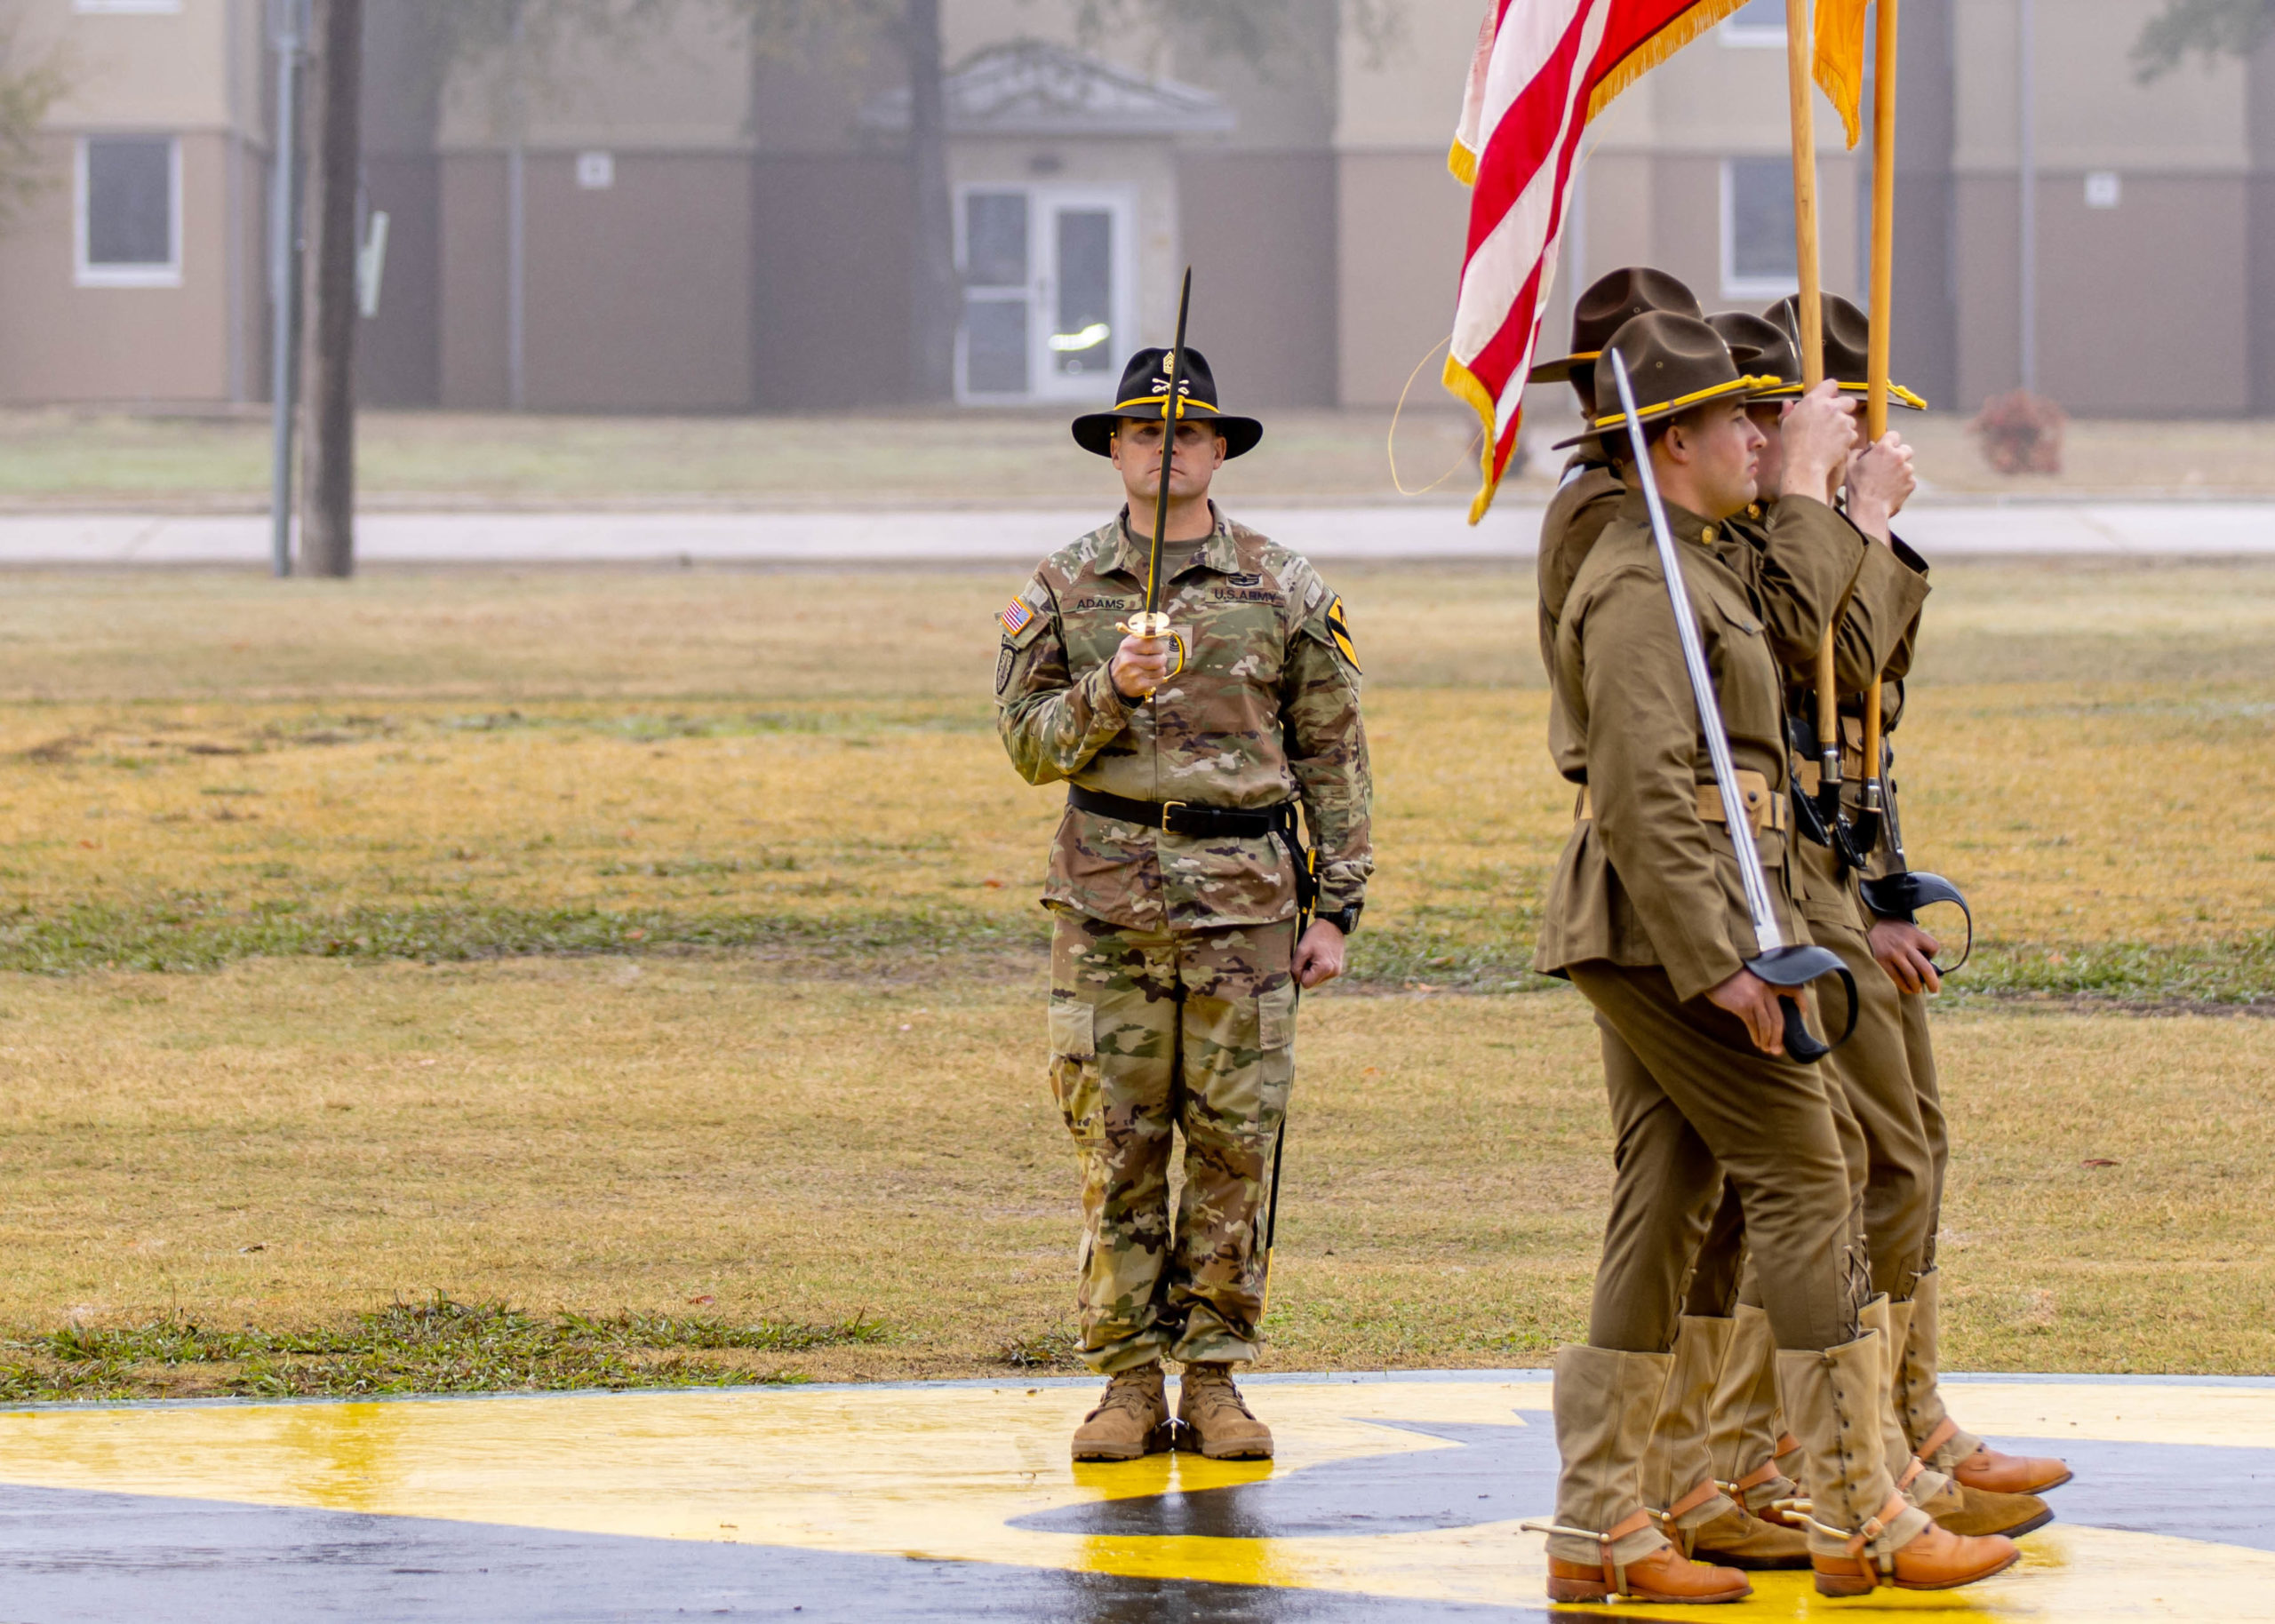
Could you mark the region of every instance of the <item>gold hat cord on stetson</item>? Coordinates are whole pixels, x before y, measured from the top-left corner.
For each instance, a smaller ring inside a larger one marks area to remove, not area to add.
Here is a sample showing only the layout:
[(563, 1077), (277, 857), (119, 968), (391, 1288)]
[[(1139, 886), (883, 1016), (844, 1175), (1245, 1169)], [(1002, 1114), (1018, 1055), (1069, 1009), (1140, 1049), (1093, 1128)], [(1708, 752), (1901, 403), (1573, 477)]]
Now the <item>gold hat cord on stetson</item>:
[[(1760, 394), (1780, 386), (1784, 381), (1768, 374), (1742, 377), (1664, 402), (1640, 408), (1638, 417), (1647, 418), (1680, 411), (1729, 395), (1739, 394)], [(1616, 412), (1593, 419), (1592, 428), (1600, 431), (1623, 426), (1625, 414)]]

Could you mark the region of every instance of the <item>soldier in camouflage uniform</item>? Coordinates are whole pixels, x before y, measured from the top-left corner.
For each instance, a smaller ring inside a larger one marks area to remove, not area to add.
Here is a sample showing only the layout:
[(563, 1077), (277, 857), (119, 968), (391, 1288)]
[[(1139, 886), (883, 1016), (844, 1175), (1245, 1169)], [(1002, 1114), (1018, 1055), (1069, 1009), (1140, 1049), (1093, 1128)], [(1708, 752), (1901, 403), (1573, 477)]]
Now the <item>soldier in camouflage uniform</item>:
[[(1205, 358), (1188, 348), (1171, 466), (1161, 597), (1178, 644), (1125, 635), (1122, 624), (1144, 609), (1168, 394), (1168, 353), (1150, 348), (1133, 357), (1113, 410), (1077, 420), (1075, 439), (1116, 464), (1130, 501), (1115, 519), (1045, 561), (1004, 612), (995, 682), (1000, 736), (1028, 782), (1070, 784), (1042, 899), (1054, 916), (1050, 1032), (1051, 1086), (1082, 1159), (1085, 1227), (1078, 1291), (1082, 1355), (1111, 1383), (1074, 1438), (1077, 1460), (1127, 1460), (1177, 1444), (1216, 1458), (1267, 1458), (1272, 1437), (1240, 1399), (1229, 1370), (1257, 1357), (1262, 1285), (1257, 1234), (1272, 1154), (1292, 1081), (1297, 991), (1338, 975), (1370, 872), (1369, 780), (1357, 662), (1340, 601), (1301, 556), (1221, 514), (1207, 497), (1214, 470), (1261, 439), (1260, 424), (1220, 411)], [(1298, 938), (1298, 809), (1316, 858), (1316, 918)], [(1168, 1201), (1172, 1129), (1185, 1135), (1184, 1186), (1173, 1223)], [(1161, 1359), (1183, 1361), (1177, 1426), (1169, 1423)]]

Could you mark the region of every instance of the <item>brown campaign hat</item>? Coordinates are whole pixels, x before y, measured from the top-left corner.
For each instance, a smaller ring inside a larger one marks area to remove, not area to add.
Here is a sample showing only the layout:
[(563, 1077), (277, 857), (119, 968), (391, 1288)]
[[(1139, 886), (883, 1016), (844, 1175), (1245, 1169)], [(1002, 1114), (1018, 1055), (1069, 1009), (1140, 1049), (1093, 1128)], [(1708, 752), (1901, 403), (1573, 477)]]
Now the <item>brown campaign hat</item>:
[(1613, 334), (1633, 317), (1651, 311), (1667, 311), (1699, 319), (1703, 314), (1698, 300), (1688, 286), (1669, 274), (1646, 266), (1618, 268), (1598, 280), (1582, 293), (1574, 309), (1570, 354), (1534, 365), (1527, 376), (1529, 383), (1567, 382), (1589, 370)]
[[(1627, 367), (1640, 421), (1646, 424), (1680, 414), (1720, 399), (1746, 400), (1776, 387), (1782, 380), (1770, 375), (1750, 375), (1741, 371), (1723, 338), (1703, 318), (1656, 310), (1636, 316), (1618, 329), (1607, 343), (1606, 351), (1616, 351)], [(1560, 443), (1559, 450), (1625, 426), (1608, 376), (1598, 405), (1614, 408), (1593, 418), (1586, 433)]]
[[(1851, 301), (1837, 294), (1824, 293), (1822, 298), (1824, 359), (1826, 378), (1835, 381), (1843, 394), (1862, 395), (1869, 391), (1869, 317)], [(1785, 333), (1799, 351), (1799, 297), (1790, 296), (1764, 312), (1765, 318)], [(1888, 388), (1889, 403), (1923, 411), (1928, 404), (1917, 394), (1891, 380)], [(1801, 394), (1798, 363), (1788, 388), (1777, 392), (1787, 396)]]
[[(1100, 456), (1109, 455), (1112, 435), (1122, 418), (1163, 418), (1169, 384), (1169, 350), (1153, 346), (1137, 352), (1126, 364), (1112, 409), (1078, 417), (1071, 426), (1076, 443)], [(1180, 421), (1206, 421), (1225, 438), (1227, 458), (1241, 456), (1261, 442), (1264, 428), (1258, 420), (1225, 412), (1218, 407), (1217, 386), (1204, 354), (1187, 345), (1178, 378), (1180, 402), (1177, 416)]]
[(1796, 344), (1789, 333), (1768, 319), (1740, 311), (1717, 314), (1706, 319), (1730, 350), (1734, 363), (1742, 373), (1774, 377), (1786, 384), (1798, 385), (1803, 373)]

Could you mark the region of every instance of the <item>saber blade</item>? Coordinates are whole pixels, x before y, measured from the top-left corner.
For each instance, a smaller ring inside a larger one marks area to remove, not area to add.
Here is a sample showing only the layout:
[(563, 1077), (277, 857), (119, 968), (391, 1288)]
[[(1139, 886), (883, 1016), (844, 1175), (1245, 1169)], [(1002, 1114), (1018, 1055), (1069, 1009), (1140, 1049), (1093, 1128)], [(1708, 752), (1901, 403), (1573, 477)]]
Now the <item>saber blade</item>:
[(1724, 811), (1757, 941), (1761, 952), (1773, 952), (1784, 945), (1741, 794), (1719, 705), (1706, 663), (1696, 620), (1687, 592), (1675, 542), (1664, 512), (1624, 358), (1616, 350), (1607, 351), (1626, 423), (1630, 451), (1644, 495), (1666, 585), (1674, 612), (1681, 649)]
[(1193, 280), (1192, 269), (1188, 265), (1184, 275), (1163, 410), (1163, 427), (1154, 520), (1149, 551), (1145, 636), (1160, 636), (1167, 630), (1161, 617), (1161, 562), (1170, 495), (1170, 476), (1185, 372), (1185, 345)]
[[(1624, 358), (1615, 350), (1606, 350), (1625, 420), (1630, 452), (1644, 495), (1703, 735), (1705, 740), (1756, 938), (1757, 951), (1744, 967), (1780, 991), (1785, 1055), (1806, 1064), (1820, 1060), (1854, 1031), (1859, 1009), (1852, 975), (1829, 950), (1812, 945), (1788, 946), (1774, 912), (1750, 816), (1746, 816), (1719, 703), (1704, 658), (1699, 630), (1687, 592), (1675, 542), (1664, 512)], [(1848, 1026), (1833, 1045), (1822, 1044), (1808, 1031), (1793, 991), (1826, 975), (1838, 975), (1848, 991)]]

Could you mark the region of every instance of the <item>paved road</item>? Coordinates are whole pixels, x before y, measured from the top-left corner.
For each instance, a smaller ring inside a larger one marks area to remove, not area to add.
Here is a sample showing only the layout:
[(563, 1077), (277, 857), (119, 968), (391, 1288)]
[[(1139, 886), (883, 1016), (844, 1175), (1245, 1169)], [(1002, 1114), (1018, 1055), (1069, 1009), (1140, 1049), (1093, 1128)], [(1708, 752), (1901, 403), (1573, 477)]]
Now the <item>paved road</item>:
[[(372, 563), (788, 562), (1029, 561), (1097, 524), (1096, 509), (1020, 511), (419, 513), (368, 513), (359, 524), (359, 557)], [(2275, 556), (2275, 502), (1922, 505), (1907, 516), (1904, 534), (1930, 557), (2015, 555)], [(259, 515), (88, 514), (0, 515), (0, 566), (261, 564), (267, 559), (267, 524)], [(1541, 510), (1509, 503), (1473, 529), (1459, 508), (1436, 506), (1234, 509), (1246, 521), (1321, 560), (1525, 558), (1533, 553)]]

